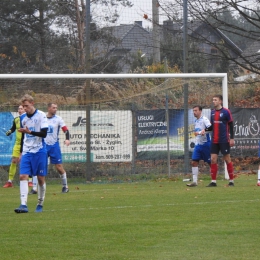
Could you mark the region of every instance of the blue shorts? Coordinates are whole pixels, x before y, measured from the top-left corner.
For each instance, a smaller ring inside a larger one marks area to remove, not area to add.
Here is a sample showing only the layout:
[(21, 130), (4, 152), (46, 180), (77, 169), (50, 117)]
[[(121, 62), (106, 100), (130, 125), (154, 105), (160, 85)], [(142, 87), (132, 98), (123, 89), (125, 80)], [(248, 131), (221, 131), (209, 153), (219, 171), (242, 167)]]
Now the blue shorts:
[(34, 176), (46, 176), (47, 174), (47, 153), (45, 152), (39, 152), (35, 153), (27, 153), (22, 155), (20, 165), (20, 175), (29, 174), (27, 175)]
[(53, 164), (62, 164), (62, 156), (60, 146), (58, 142), (53, 145), (46, 145), (47, 152), (47, 156), (50, 157), (50, 163)]
[(195, 145), (192, 156), (192, 160), (194, 161), (198, 161), (202, 160), (210, 164), (211, 160), (210, 151), (210, 143), (206, 143), (203, 145)]

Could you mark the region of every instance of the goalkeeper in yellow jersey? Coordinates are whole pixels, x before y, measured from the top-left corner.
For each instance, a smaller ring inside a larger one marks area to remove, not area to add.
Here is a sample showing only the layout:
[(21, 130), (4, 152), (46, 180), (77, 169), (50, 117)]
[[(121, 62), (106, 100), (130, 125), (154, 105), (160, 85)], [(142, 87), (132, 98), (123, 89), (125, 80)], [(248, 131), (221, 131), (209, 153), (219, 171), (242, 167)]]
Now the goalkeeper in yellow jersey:
[[(7, 136), (11, 135), (12, 133), (16, 131), (16, 140), (13, 148), (12, 159), (11, 164), (9, 170), (9, 175), (8, 180), (3, 187), (6, 188), (12, 188), (13, 186), (13, 180), (16, 172), (17, 166), (20, 160), (20, 156), (21, 152), (20, 153), (21, 145), (21, 141), (22, 133), (21, 133), (17, 131), (16, 130), (21, 128), (20, 121), (20, 115), (21, 115), (25, 112), (23, 107), (21, 104), (18, 108), (18, 110), (19, 116), (14, 118), (13, 123), (13, 125), (6, 133)], [(32, 182), (33, 181), (29, 180), (29, 186), (32, 186)]]

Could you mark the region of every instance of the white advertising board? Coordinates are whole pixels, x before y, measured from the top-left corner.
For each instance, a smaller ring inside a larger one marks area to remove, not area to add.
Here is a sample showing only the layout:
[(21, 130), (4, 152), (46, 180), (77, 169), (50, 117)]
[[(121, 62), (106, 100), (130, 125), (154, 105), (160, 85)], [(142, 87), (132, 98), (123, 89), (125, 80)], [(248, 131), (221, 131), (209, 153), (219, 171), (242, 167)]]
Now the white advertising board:
[[(91, 161), (96, 162), (128, 162), (132, 160), (132, 111), (91, 111), (91, 153)], [(65, 122), (70, 132), (70, 146), (64, 146), (65, 134), (61, 131), (59, 135), (61, 148), (64, 162), (82, 162), (86, 161), (86, 111), (58, 111), (57, 115), (61, 116)]]

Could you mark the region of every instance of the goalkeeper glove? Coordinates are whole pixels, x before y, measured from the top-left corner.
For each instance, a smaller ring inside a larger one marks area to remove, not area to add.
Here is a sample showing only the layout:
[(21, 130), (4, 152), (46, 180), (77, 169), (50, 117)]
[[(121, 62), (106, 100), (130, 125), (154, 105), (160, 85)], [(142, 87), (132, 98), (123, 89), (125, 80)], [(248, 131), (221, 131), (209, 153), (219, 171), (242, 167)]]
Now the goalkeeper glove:
[(7, 136), (11, 135), (12, 131), (10, 130), (9, 129), (6, 133), (6, 137)]

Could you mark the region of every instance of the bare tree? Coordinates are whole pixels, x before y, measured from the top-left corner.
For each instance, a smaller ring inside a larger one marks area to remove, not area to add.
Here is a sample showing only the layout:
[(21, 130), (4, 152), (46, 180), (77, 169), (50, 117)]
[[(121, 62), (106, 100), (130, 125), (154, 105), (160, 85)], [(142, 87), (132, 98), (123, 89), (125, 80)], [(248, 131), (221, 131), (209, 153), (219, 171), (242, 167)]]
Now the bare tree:
[[(85, 44), (85, 22), (86, 18), (85, 9), (85, 0), (26, 0), (22, 1), (10, 0), (0, 0), (0, 34), (1, 54), (2, 62), (0, 66), (2, 73), (6, 72), (19, 73), (41, 73), (48, 72), (69, 73), (82, 72), (85, 62), (85, 54), (84, 50)], [(96, 6), (100, 8), (107, 7), (107, 12), (101, 13), (103, 18), (103, 25), (115, 22), (119, 16), (117, 9), (120, 5), (131, 7), (131, 2), (127, 0), (91, 0), (92, 10)], [(91, 25), (92, 31), (91, 36), (95, 38), (105, 36), (97, 31), (97, 27)], [(91, 18), (92, 22), (100, 21), (100, 17), (95, 17), (94, 11)], [(95, 69), (98, 73), (98, 67), (95, 63)]]
[[(216, 30), (221, 34), (226, 36), (222, 42), (213, 42), (210, 37), (205, 37), (204, 33), (195, 32), (202, 42), (203, 41), (211, 46), (218, 51), (211, 54), (208, 58), (220, 57), (228, 62), (232, 67), (237, 69), (235, 73), (238, 73), (238, 69), (243, 69), (258, 74), (260, 65), (259, 59), (260, 41), (260, 1), (258, 0), (245, 1), (239, 0), (224, 0), (220, 1), (216, 0), (188, 0), (188, 9), (190, 26), (194, 21), (199, 21)], [(177, 0), (173, 3), (165, 0), (161, 0), (160, 3), (164, 12), (168, 18), (181, 24), (182, 24), (181, 12), (183, 3), (181, 0)], [(232, 56), (228, 51), (231, 43), (237, 45), (237, 52)], [(192, 26), (188, 29), (192, 31)], [(176, 13), (178, 14), (176, 19)]]

